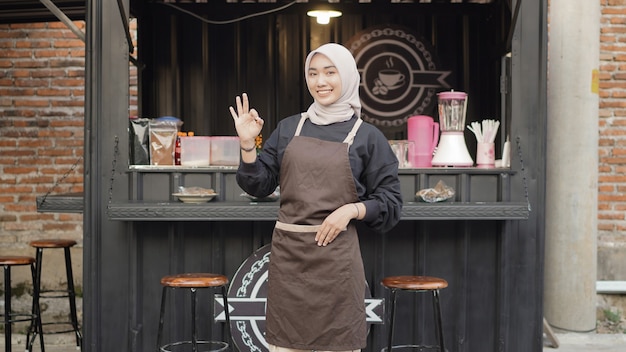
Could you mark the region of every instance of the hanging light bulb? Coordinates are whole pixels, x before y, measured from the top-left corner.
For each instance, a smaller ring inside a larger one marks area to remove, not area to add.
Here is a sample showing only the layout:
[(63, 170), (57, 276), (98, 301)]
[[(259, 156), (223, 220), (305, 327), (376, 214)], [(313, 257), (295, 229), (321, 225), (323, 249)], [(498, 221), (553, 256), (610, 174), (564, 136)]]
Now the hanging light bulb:
[(330, 22), (330, 18), (337, 17), (341, 16), (343, 14), (339, 11), (331, 10), (314, 10), (306, 12), (308, 13), (306, 14), (311, 17), (315, 17), (318, 24), (327, 24)]

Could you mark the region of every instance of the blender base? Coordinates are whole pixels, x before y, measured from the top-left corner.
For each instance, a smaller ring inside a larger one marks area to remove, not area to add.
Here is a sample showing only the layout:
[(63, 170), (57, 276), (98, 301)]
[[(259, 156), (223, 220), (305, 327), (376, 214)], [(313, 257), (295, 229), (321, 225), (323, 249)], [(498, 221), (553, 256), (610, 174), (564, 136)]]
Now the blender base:
[(432, 160), (432, 166), (471, 167), (475, 164), (467, 149), (464, 138), (463, 132), (442, 132), (439, 143)]

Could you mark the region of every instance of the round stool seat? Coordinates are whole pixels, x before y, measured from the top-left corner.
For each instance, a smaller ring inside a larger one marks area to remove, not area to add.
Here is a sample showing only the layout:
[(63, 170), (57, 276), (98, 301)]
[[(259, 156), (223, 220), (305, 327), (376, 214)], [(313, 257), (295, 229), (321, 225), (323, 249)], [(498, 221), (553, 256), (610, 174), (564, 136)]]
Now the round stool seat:
[(0, 256), (0, 265), (27, 265), (35, 263), (35, 258), (27, 256)]
[(436, 290), (446, 288), (449, 283), (445, 280), (440, 278), (427, 276), (390, 276), (392, 277), (387, 277), (382, 280), (382, 285), (388, 288), (407, 290), (413, 290), (417, 291), (422, 290)]
[(44, 239), (42, 240), (35, 240), (30, 242), (30, 246), (37, 248), (64, 248), (71, 247), (77, 244), (77, 242), (73, 240), (65, 239)]
[[(212, 273), (183, 273), (179, 274), (163, 276), (160, 281), (162, 286), (161, 304), (159, 316), (159, 322), (157, 334), (157, 351), (162, 352), (169, 352), (186, 350), (212, 352), (222, 352), (227, 350), (231, 344), (232, 338), (230, 330), (230, 318), (228, 300), (228, 279), (225, 275)], [(215, 341), (210, 338), (206, 339), (199, 339), (197, 335), (196, 320), (197, 292), (200, 289), (220, 290), (224, 309), (225, 321), (228, 339), (227, 341)], [(191, 338), (163, 344), (163, 331), (165, 319), (166, 308), (167, 292), (178, 288), (184, 288), (189, 289), (191, 300)], [(190, 349), (184, 347), (191, 347)]]
[(173, 287), (193, 288), (218, 287), (228, 284), (228, 278), (225, 276), (220, 274), (206, 273), (183, 273), (185, 274), (170, 275), (162, 277), (161, 282), (162, 286)]
[[(390, 302), (389, 300), (390, 310), (387, 346), (381, 352), (393, 352), (393, 349), (404, 348), (409, 348), (422, 350), (427, 349), (435, 349), (441, 352), (445, 352), (442, 318), (439, 295), (439, 290), (448, 287), (448, 282), (444, 279), (436, 277), (424, 276), (390, 276), (382, 279), (381, 284), (391, 292)], [(396, 308), (396, 296), (399, 291), (407, 291), (411, 293), (427, 293), (432, 295), (433, 310), (435, 321), (434, 328), (438, 345), (417, 344), (401, 345), (393, 346), (393, 338)]]

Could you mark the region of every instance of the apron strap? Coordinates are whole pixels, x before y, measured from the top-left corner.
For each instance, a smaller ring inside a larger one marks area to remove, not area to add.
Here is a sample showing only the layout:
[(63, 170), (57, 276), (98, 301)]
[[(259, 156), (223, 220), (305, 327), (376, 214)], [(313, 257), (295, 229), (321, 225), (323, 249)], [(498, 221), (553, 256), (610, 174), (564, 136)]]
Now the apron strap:
[[(349, 147), (353, 144), (354, 138), (363, 121), (362, 119), (358, 118), (353, 127), (344, 140), (343, 143), (347, 143)], [(294, 134), (294, 136), (299, 136), (303, 127), (304, 123), (308, 117), (309, 116), (305, 113), (301, 113), (301, 117), (297, 126), (297, 128)]]
[(295, 132), (294, 136), (299, 136), (304, 123), (308, 117), (309, 116), (305, 113), (301, 113), (301, 119), (300, 119)]
[(357, 132), (363, 121), (362, 119), (358, 118), (354, 125), (352, 129), (348, 134), (344, 140), (343, 143), (348, 143), (349, 146), (351, 146), (354, 140), (354, 138)]

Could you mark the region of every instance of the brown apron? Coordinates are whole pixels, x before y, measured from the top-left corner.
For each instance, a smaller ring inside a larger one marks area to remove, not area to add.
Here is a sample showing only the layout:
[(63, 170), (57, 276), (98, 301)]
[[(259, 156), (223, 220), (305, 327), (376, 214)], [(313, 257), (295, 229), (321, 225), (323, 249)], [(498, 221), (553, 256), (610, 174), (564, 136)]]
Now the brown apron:
[(266, 340), (269, 344), (293, 349), (342, 351), (360, 349), (366, 346), (367, 331), (364, 301), (366, 284), (362, 260), (356, 228), (352, 223), (329, 244), (323, 247), (317, 245), (315, 238), (317, 228), (329, 214), (344, 204), (357, 202), (358, 198), (349, 161), (348, 150), (362, 121), (359, 119), (343, 143), (326, 141), (311, 137), (299, 136), (302, 126), (307, 117), (303, 114), (294, 137), (287, 147), (283, 156), (280, 179), (281, 193), (278, 220), (273, 233), (269, 267), (266, 321)]

